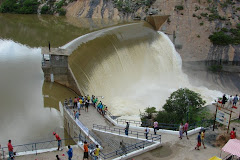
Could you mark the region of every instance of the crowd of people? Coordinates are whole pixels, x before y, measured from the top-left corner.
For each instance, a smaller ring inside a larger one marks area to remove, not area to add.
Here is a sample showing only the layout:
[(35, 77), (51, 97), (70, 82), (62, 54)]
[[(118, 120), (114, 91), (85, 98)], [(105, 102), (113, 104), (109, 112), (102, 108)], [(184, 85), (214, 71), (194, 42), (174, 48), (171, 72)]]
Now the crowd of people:
[(91, 97), (88, 95), (84, 96), (86, 97), (82, 96), (75, 97), (73, 100), (70, 96), (69, 100), (65, 99), (64, 104), (64, 106), (68, 107), (72, 107), (75, 119), (79, 119), (80, 113), (81, 110), (85, 110), (85, 112), (88, 112), (88, 109), (90, 105), (91, 105), (96, 108), (99, 113), (104, 116), (108, 110), (108, 107), (101, 102), (103, 101), (99, 101), (97, 97), (93, 95)]
[(224, 94), (221, 100), (217, 101), (222, 104), (220, 105), (225, 108), (232, 109), (233, 108), (237, 109), (236, 104), (237, 106), (237, 102), (239, 101), (239, 98), (237, 94), (234, 96), (231, 95), (227, 98), (226, 94)]

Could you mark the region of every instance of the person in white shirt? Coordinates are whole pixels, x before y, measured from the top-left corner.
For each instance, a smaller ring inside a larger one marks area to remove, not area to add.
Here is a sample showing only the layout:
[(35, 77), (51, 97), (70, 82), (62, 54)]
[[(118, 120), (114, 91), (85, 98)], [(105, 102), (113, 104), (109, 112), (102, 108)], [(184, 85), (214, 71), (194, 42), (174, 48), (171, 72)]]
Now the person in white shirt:
[(150, 130), (147, 126), (145, 130), (145, 135), (146, 139), (148, 139), (148, 135)]

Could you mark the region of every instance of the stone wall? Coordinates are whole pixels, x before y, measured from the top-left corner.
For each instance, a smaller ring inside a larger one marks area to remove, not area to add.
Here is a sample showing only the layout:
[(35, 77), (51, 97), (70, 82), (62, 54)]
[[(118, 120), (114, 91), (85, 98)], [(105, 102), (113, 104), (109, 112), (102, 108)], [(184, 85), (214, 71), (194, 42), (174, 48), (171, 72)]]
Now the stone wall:
[(44, 76), (45, 80), (50, 82), (51, 80), (51, 74), (55, 75), (54, 76), (54, 82), (58, 83), (67, 87), (74, 91), (76, 94), (81, 95), (81, 94), (73, 77), (68, 67), (68, 56), (56, 55), (51, 55), (49, 61), (46, 61), (45, 66), (42, 67), (44, 74)]
[[(74, 138), (75, 137), (79, 137), (79, 135), (82, 135), (83, 137), (84, 134), (82, 130), (78, 127), (76, 123), (67, 112), (64, 108), (63, 110), (64, 123), (64, 127), (67, 132), (70, 136), (70, 137)], [(76, 139), (73, 140), (77, 143), (78, 143), (78, 140)]]

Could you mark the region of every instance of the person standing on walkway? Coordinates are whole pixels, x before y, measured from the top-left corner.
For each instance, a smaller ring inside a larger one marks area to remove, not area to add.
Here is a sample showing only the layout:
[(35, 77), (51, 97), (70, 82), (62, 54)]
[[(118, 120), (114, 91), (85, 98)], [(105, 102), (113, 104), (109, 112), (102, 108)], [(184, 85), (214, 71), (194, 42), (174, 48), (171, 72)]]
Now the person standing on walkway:
[(231, 139), (235, 139), (236, 138), (236, 134), (235, 129), (234, 127), (233, 129), (230, 133), (230, 137)]
[(68, 160), (71, 160), (73, 156), (73, 149), (69, 146), (71, 145), (68, 145), (68, 149), (69, 149), (67, 152), (68, 156)]
[(88, 144), (85, 140), (83, 147), (84, 149), (84, 153), (83, 160), (86, 159), (88, 159)]
[(75, 96), (74, 100), (74, 104), (73, 108), (76, 107), (77, 109), (77, 98)]
[(8, 143), (8, 148), (9, 154), (9, 158), (12, 159), (14, 158), (13, 147), (11, 143), (11, 140), (9, 140)]
[(155, 120), (153, 127), (154, 127), (154, 133), (156, 136), (156, 132), (158, 128), (158, 122)]
[(182, 139), (183, 133), (183, 123), (181, 123), (179, 127), (179, 138)]
[(229, 100), (228, 107), (227, 108), (231, 109), (233, 105), (233, 99), (232, 95), (230, 95)]
[(237, 106), (236, 105), (238, 101), (238, 95), (236, 95), (233, 100), (233, 106)]
[(57, 132), (53, 132), (53, 134), (58, 142), (58, 150), (60, 150), (61, 144), (61, 139), (58, 134), (55, 133)]
[(199, 148), (201, 145), (201, 132), (199, 132), (197, 139), (197, 144), (195, 148), (195, 149), (200, 150)]
[(126, 134), (128, 137), (129, 126), (129, 122), (126, 122), (125, 132), (125, 136)]
[(85, 102), (85, 113), (87, 111), (88, 113), (88, 109), (89, 103), (87, 99)]
[(145, 136), (146, 140), (148, 140), (148, 136), (150, 129), (147, 127), (146, 126), (145, 132)]
[(75, 119), (78, 119), (79, 121), (79, 118), (80, 114), (77, 110), (75, 114)]
[(79, 101), (77, 103), (77, 109), (80, 114), (80, 109), (81, 105)]
[(48, 42), (49, 46), (49, 52), (51, 52), (51, 48), (50, 41)]
[(222, 98), (222, 106), (223, 108), (227, 100), (225, 93)]
[(204, 143), (205, 131), (205, 130), (203, 130), (201, 134), (201, 142), (204, 148), (205, 150), (206, 148)]
[(123, 142), (124, 141), (120, 142), (120, 147), (121, 149), (123, 154), (126, 155), (127, 153), (126, 147)]
[(70, 96), (69, 102), (70, 108), (72, 105), (72, 100)]
[(56, 155), (56, 159), (59, 160), (61, 160), (58, 155)]
[(100, 157), (99, 156), (100, 149), (98, 145), (96, 145), (96, 149), (94, 151), (94, 160), (96, 160)]
[(67, 107), (68, 105), (67, 99), (65, 99), (64, 103), (64, 107)]
[(188, 126), (189, 128), (188, 120), (184, 125), (184, 131), (186, 134), (187, 139), (189, 139), (188, 136), (187, 132), (188, 130)]

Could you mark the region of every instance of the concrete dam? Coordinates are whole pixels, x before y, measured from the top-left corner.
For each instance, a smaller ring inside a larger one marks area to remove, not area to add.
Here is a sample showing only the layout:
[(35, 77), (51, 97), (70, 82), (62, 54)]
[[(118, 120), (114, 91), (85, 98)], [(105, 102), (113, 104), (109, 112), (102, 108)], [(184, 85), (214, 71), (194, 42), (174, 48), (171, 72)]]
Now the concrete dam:
[(114, 115), (125, 116), (129, 116), (139, 118), (139, 111), (143, 112), (146, 107), (153, 106), (160, 110), (171, 93), (179, 88), (187, 87), (201, 93), (209, 103), (217, 96), (221, 96), (221, 92), (209, 90), (203, 87), (197, 87), (191, 86), (186, 75), (181, 71), (182, 61), (180, 56), (176, 51), (170, 39), (162, 32), (156, 32), (150, 24), (146, 22), (136, 23), (113, 27), (101, 30), (84, 35), (76, 39), (61, 47), (61, 48), (72, 52), (68, 58), (68, 65), (64, 65), (70, 69), (66, 73), (73, 76), (69, 81), (76, 81), (73, 88), (69, 83), (63, 84), (74, 89), (78, 88), (81, 95), (88, 95), (104, 96), (104, 103)]

